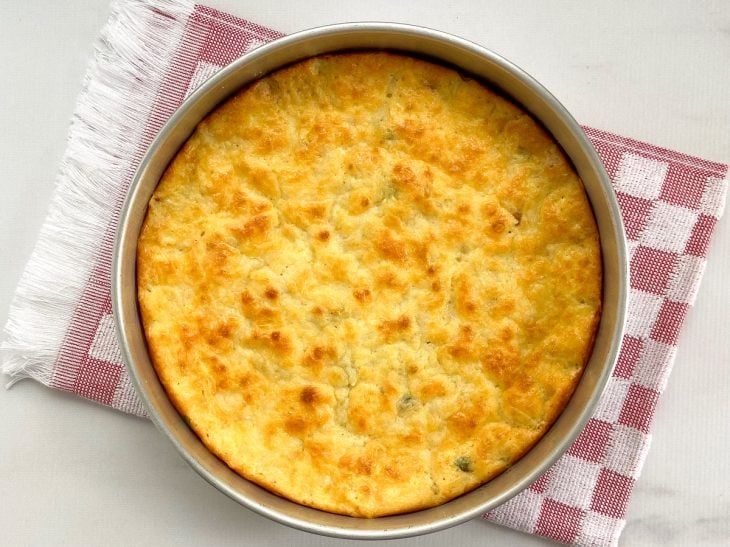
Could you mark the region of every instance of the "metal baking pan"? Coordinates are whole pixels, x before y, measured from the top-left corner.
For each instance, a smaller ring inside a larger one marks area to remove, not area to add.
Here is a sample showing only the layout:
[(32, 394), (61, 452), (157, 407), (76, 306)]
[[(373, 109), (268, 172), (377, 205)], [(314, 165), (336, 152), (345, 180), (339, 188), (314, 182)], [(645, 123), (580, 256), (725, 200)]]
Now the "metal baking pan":
[[(172, 116), (148, 150), (133, 181), (120, 220), (112, 274), (113, 306), (123, 355), (138, 392), (156, 426), (169, 438), (189, 465), (215, 487), (248, 508), (281, 523), (310, 532), (339, 537), (368, 539), (405, 537), (437, 531), (476, 517), (513, 497), (532, 482), (564, 453), (590, 418), (615, 365), (622, 337), (628, 292), (628, 278), (625, 237), (614, 192), (596, 152), (573, 117), (544, 87), (514, 64), (479, 45), (439, 31), (407, 25), (386, 23), (351, 23), (321, 27), (290, 35), (254, 50), (229, 65), (197, 89)], [(604, 271), (602, 316), (591, 358), (573, 396), (553, 427), (525, 456), (500, 475), (475, 490), (436, 507), (405, 514), (369, 519), (348, 517), (306, 507), (280, 497), (239, 476), (212, 454), (186, 425), (169, 400), (150, 361), (137, 306), (136, 289), (136, 244), (149, 200), (165, 168), (201, 120), (220, 103), (243, 86), (276, 69), (314, 55), (354, 49), (386, 49), (419, 55), (450, 65), (498, 89), (533, 115), (555, 138), (572, 161), (585, 186), (599, 227)]]

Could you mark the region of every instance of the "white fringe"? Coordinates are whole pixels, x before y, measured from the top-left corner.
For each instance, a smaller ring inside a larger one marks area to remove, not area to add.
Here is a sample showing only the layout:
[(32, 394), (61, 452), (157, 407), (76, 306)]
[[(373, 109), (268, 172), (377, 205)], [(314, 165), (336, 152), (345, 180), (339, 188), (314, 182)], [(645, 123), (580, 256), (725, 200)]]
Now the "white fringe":
[(94, 48), (94, 56), (87, 71), (69, 130), (68, 143), (60, 168), (53, 197), (36, 245), (22, 276), (10, 308), (3, 341), (0, 345), (0, 370), (11, 377), (8, 387), (22, 379), (32, 377), (48, 386), (58, 353), (94, 263), (100, 240), (108, 227), (123, 178), (131, 168), (142, 131), (170, 59), (182, 36), (187, 19), (193, 9), (193, 3), (186, 0), (119, 0), (112, 3), (110, 16)]

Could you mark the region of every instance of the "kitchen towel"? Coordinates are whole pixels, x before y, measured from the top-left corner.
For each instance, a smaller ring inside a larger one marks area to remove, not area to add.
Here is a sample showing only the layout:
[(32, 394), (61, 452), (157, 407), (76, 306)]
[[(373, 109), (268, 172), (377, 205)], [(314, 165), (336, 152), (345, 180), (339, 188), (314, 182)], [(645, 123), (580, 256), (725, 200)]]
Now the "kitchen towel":
[[(277, 32), (229, 14), (181, 0), (121, 0), (113, 3), (110, 17), (101, 34), (77, 104), (50, 209), (11, 306), (0, 353), (2, 368), (12, 383), (28, 376), (45, 384), (139, 416), (146, 415), (122, 363), (111, 312), (110, 283), (111, 258), (119, 213), (129, 184), (148, 145), (177, 106), (202, 82), (245, 52), (281, 35)], [(615, 545), (623, 527), (628, 500), (647, 453), (653, 412), (670, 372), (682, 323), (696, 296), (714, 226), (722, 214), (727, 188), (728, 167), (591, 128), (585, 128), (614, 184), (629, 241), (631, 288), (627, 327), (618, 364), (597, 410), (573, 446), (547, 473), (519, 495), (485, 515), (485, 519), (557, 541), (579, 545)]]

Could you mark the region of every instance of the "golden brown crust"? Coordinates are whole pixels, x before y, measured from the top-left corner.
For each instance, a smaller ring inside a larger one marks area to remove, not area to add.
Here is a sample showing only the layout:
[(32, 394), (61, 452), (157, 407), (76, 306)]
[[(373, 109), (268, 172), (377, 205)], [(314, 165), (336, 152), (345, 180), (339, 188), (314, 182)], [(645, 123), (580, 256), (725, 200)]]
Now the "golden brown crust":
[(597, 229), (580, 181), (554, 141), (527, 114), (491, 91), (447, 68), (403, 56), (369, 52), (318, 57), (281, 70), (252, 84), (206, 118), (170, 165), (152, 199), (138, 245), (138, 298), (153, 362), (173, 402), (207, 446), (241, 475), (300, 503), (343, 514), (372, 517), (434, 506), (474, 488), (509, 467), (549, 428), (569, 398), (589, 355), (600, 312), (601, 266)]

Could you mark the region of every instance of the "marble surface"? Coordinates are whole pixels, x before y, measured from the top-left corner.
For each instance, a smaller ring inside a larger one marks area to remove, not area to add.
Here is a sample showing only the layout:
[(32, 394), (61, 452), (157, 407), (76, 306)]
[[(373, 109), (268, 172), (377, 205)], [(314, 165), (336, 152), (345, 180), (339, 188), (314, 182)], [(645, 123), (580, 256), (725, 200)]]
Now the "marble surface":
[[(730, 69), (730, 5), (726, 2), (601, 1), (565, 2), (451, 2), (428, 0), (410, 4), (387, 1), (314, 0), (303, 5), (293, 0), (260, 3), (213, 0), (207, 3), (288, 33), (324, 23), (358, 20), (391, 20), (435, 27), (474, 40), (506, 56), (544, 83), (582, 123), (717, 161), (730, 162)], [(189, 468), (150, 423), (45, 388), (27, 380), (0, 394), (0, 528), (3, 545), (200, 545), (275, 545), (334, 545), (339, 541), (294, 531), (246, 511), (210, 487)], [(730, 302), (730, 223), (726, 217), (717, 227), (702, 288), (682, 334), (676, 364), (655, 418), (653, 445), (629, 508), (622, 545), (730, 545), (730, 348), (726, 308)], [(9, 302), (45, 214), (72, 110), (94, 39), (107, 17), (108, 6), (101, 0), (73, 0), (69, 2), (4, 0), (0, 24), (0, 160), (2, 196), (0, 207), (0, 324), (5, 322)], [(546, 542), (476, 520), (427, 537), (393, 541), (388, 545), (538, 545)]]

